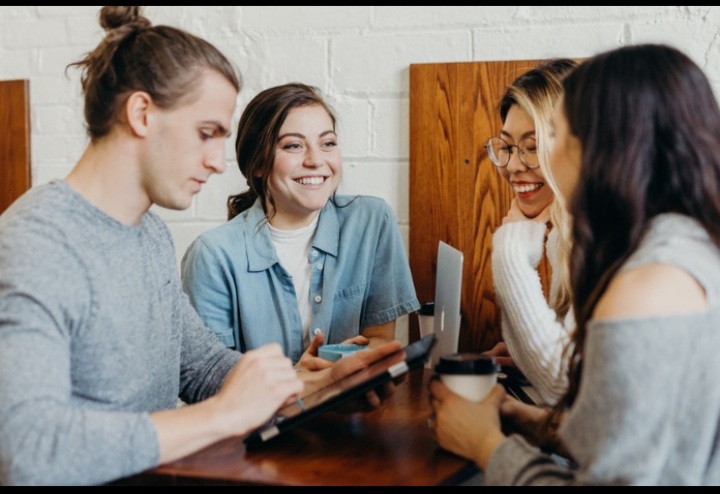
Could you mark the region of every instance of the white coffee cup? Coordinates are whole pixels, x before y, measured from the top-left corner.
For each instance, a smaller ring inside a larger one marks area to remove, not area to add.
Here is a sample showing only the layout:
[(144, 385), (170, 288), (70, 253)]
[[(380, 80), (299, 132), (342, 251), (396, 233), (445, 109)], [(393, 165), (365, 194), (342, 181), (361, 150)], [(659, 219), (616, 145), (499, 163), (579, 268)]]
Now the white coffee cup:
[(442, 382), (454, 392), (471, 401), (478, 402), (485, 398), (488, 393), (497, 382), (497, 375), (500, 369), (494, 357), (475, 353), (458, 353), (454, 354), (441, 356), (435, 368), (435, 372), (439, 375)]

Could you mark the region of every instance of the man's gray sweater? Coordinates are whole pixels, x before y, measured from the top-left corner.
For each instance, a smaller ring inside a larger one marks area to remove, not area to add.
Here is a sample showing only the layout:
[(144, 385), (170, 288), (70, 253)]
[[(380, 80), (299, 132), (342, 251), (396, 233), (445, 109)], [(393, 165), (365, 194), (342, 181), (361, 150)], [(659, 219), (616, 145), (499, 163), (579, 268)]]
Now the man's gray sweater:
[(154, 213), (147, 212), (138, 226), (125, 226), (91, 205), (61, 180), (31, 189), (0, 217), (0, 484), (99, 484), (130, 475), (158, 465), (159, 443), (149, 412), (176, 407), (178, 397), (191, 404), (214, 394), (240, 355), (223, 347), (204, 326), (181, 289), (172, 238), (166, 226)]

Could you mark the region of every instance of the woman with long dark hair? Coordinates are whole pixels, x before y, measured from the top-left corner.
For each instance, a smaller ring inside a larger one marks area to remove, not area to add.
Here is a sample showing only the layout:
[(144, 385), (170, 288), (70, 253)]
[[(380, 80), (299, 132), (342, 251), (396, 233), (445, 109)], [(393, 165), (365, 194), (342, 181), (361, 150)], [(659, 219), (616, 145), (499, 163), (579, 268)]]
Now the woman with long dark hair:
[[(571, 303), (569, 271), (567, 267), (567, 254), (570, 249), (567, 213), (562, 201), (556, 199), (555, 185), (549, 172), (550, 124), (554, 109), (562, 94), (562, 79), (578, 64), (571, 59), (561, 58), (544, 61), (518, 77), (507, 88), (499, 104), (499, 112), (503, 125), (499, 136), (491, 137), (486, 144), (488, 155), (500, 174), (514, 190), (515, 196), (501, 226), (493, 234), (492, 269), (495, 292), (502, 314), (502, 341), (487, 353), (494, 356), (503, 366), (516, 367), (523, 373), (544, 403), (555, 404), (567, 387), (564, 350), (574, 325)], [(543, 290), (537, 267), (544, 253), (547, 257), (552, 271), (548, 297)]]
[[(482, 402), (474, 405), (453, 394), (436, 380), (431, 385), (435, 432), (441, 446), (476, 461), (489, 484), (582, 484), (703, 485), (720, 483), (720, 387), (716, 382), (720, 367), (716, 354), (720, 341), (720, 110), (706, 75), (688, 56), (670, 46), (650, 44), (624, 47), (597, 55), (581, 64), (564, 82), (564, 97), (554, 116), (554, 144), (550, 164), (560, 192), (568, 202), (573, 221), (571, 272), (574, 310), (577, 323), (570, 360), (567, 393), (548, 414), (508, 399), (500, 385)], [(504, 435), (516, 422), (507, 419), (501, 429), (501, 417), (535, 423), (546, 436), (539, 449), (518, 435)], [(561, 462), (541, 450), (561, 453), (568, 461)]]

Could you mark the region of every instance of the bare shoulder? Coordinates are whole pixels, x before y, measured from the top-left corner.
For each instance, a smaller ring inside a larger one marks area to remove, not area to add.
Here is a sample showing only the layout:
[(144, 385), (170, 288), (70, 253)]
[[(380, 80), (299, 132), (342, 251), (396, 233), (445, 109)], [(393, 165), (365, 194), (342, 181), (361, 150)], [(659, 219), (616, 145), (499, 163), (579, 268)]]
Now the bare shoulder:
[(650, 264), (620, 273), (614, 277), (595, 308), (593, 319), (608, 319), (672, 315), (700, 311), (706, 309), (706, 293), (697, 280), (678, 266), (667, 264)]

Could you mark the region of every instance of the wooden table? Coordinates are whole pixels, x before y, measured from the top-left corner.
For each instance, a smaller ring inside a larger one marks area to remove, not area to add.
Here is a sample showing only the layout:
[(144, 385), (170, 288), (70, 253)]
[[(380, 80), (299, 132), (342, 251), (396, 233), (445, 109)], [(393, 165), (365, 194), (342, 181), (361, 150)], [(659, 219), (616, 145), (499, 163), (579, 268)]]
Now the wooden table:
[(370, 412), (346, 415), (336, 412), (327, 412), (251, 451), (247, 451), (241, 438), (232, 438), (218, 443), (185, 458), (122, 481), (126, 485), (403, 485), (450, 485), (462, 482), (479, 472), (474, 464), (440, 448), (426, 425), (426, 420), (430, 412), (427, 384), (431, 371), (423, 368), (410, 370), (403, 382), (397, 385), (394, 394), (378, 408)]

